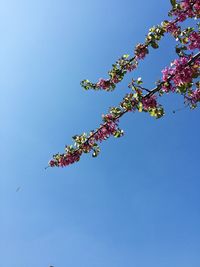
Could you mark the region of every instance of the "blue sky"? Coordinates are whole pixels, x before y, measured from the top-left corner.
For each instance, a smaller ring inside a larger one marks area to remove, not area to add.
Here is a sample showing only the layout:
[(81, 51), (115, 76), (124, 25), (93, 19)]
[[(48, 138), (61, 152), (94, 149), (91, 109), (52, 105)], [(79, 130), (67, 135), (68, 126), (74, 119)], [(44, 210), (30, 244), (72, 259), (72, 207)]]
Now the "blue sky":
[(161, 77), (161, 70), (174, 59), (174, 41), (169, 38), (162, 41), (160, 49), (152, 52), (140, 65), (137, 71), (126, 78), (113, 93), (85, 91), (79, 85), (80, 81), (86, 78), (96, 82), (99, 77), (106, 77), (107, 72), (118, 57), (126, 53), (131, 54), (135, 45), (143, 40), (149, 28), (165, 19), (170, 6), (169, 1), (143, 1), (135, 0), (113, 1), (80, 0), (74, 1), (2, 0), (0, 4), (0, 17), (1, 39), (0, 47), (1, 127), (0, 135), (1, 139), (0, 222), (0, 266), (9, 267), (47, 267), (51, 265), (58, 267), (133, 267), (177, 267), (200, 266), (200, 210), (199, 141), (200, 127), (198, 122), (200, 113), (199, 109), (192, 111), (184, 110), (173, 115), (172, 110), (183, 106), (183, 98), (169, 95), (160, 100), (165, 104), (166, 116), (158, 121), (145, 114), (129, 114), (120, 121), (126, 135), (120, 139), (112, 138), (102, 144), (100, 157), (92, 159), (90, 155), (84, 155), (79, 163), (63, 169), (44, 169), (52, 154), (63, 151), (66, 144), (71, 144), (71, 136), (96, 128), (101, 121), (101, 114), (106, 112), (110, 106), (118, 104), (123, 96), (128, 91), (127, 84), (132, 77), (143, 77), (144, 84), (150, 88), (154, 87), (154, 82)]

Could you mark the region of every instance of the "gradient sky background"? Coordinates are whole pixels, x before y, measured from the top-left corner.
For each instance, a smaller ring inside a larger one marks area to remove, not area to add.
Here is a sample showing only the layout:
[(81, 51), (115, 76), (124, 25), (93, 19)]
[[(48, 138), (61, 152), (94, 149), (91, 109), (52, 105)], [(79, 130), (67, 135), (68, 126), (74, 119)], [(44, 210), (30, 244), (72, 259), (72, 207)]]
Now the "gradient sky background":
[(52, 154), (64, 151), (64, 146), (71, 143), (71, 136), (96, 128), (101, 121), (101, 114), (107, 112), (108, 108), (119, 103), (124, 94), (128, 92), (127, 85), (130, 79), (142, 76), (146, 86), (152, 89), (155, 81), (161, 77), (161, 70), (174, 59), (174, 41), (168, 38), (161, 42), (160, 50), (152, 51), (135, 73), (129, 75), (114, 93), (85, 91), (79, 86), (80, 80), (87, 78), (94, 82), (100, 77), (107, 77), (107, 72), (118, 57), (126, 53), (132, 54), (134, 45), (142, 41), (149, 28), (165, 19), (170, 6), (170, 1), (148, 1), (80, 0), (74, 1), (54, 0), (2, 0), (0, 4), (0, 30), (1, 34), (0, 51), (0, 86), (1, 90), (0, 105), (1, 129), (0, 136), (1, 140), (0, 225), (0, 267), (47, 267), (51, 265), (58, 267), (177, 267), (200, 266), (200, 204), (199, 143), (200, 129), (199, 122), (200, 110), (184, 110), (173, 115), (173, 109), (183, 107), (183, 99), (179, 96), (169, 95), (160, 100), (166, 106), (166, 116), (158, 121), (145, 114), (128, 114), (120, 121), (126, 135), (120, 139), (111, 138), (102, 144), (102, 151), (99, 157), (94, 159), (89, 155), (84, 155), (80, 162), (65, 168), (43, 170)]

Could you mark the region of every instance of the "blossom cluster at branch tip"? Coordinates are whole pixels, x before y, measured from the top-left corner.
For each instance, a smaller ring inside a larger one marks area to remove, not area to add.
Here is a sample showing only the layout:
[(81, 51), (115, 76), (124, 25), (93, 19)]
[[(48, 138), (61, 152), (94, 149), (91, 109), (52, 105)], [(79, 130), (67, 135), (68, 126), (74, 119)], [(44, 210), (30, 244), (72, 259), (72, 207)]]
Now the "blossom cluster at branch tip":
[(81, 153), (82, 155), (81, 151), (76, 151), (72, 153), (62, 154), (57, 154), (52, 157), (54, 158), (49, 161), (49, 166), (52, 167), (64, 167), (79, 161), (80, 159)]
[(95, 132), (91, 131), (89, 136), (87, 136), (84, 132), (83, 134), (79, 136), (77, 135), (72, 138), (75, 140), (74, 146), (66, 146), (66, 152), (62, 154), (57, 153), (59, 154), (54, 155), (52, 159), (49, 162), (49, 166), (52, 167), (64, 167), (74, 163), (80, 160), (80, 156), (84, 153), (88, 153), (92, 151), (93, 151), (92, 157), (96, 157), (99, 153), (100, 149), (96, 142), (102, 142), (102, 141), (107, 139), (108, 138), (112, 135), (115, 137), (120, 137), (124, 134), (122, 130), (118, 128), (118, 119), (113, 116), (113, 114), (107, 114), (103, 116), (103, 119), (104, 123), (100, 125), (100, 126)]

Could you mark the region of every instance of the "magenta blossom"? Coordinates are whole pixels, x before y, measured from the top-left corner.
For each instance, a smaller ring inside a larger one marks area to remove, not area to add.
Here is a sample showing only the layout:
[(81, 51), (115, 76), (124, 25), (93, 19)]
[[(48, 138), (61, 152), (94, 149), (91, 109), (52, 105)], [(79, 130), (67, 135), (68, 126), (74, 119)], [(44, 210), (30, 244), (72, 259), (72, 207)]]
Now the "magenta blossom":
[(51, 167), (56, 167), (54, 166), (61, 167), (67, 166), (76, 162), (79, 161), (80, 157), (82, 153), (80, 150), (77, 150), (71, 153), (61, 154), (55, 155), (54, 159), (50, 160), (49, 165)]
[(147, 47), (145, 46), (147, 45), (142, 44), (138, 44), (135, 49), (136, 60), (137, 59), (144, 59), (144, 58), (149, 52)]
[(143, 109), (147, 111), (148, 110), (156, 107), (157, 105), (156, 97), (157, 96), (153, 95), (149, 97), (145, 97), (142, 99)]
[(113, 121), (109, 121), (107, 122), (100, 127), (98, 131), (94, 134), (94, 137), (95, 141), (100, 141), (100, 142), (106, 139), (111, 135), (113, 135), (117, 130), (117, 126), (118, 128), (117, 122)]
[(119, 82), (119, 79), (117, 75), (115, 75), (111, 80), (111, 82), (116, 84), (117, 83)]
[(131, 64), (132, 63), (126, 65), (126, 70), (130, 72), (137, 68), (137, 63)]
[[(183, 0), (180, 4), (180, 9), (177, 9), (172, 12), (173, 15), (176, 16), (179, 22), (182, 22), (188, 18), (191, 18), (197, 16), (195, 15), (199, 15), (200, 8), (199, 7), (200, 3), (199, 0), (194, 1), (190, 0)], [(195, 1), (195, 5), (194, 3)]]
[(174, 36), (177, 37), (180, 31), (180, 29), (175, 22), (171, 21), (169, 21), (166, 27), (166, 31), (170, 33)]
[(190, 59), (190, 57), (182, 57), (178, 59), (177, 59), (172, 63), (174, 76), (172, 79), (175, 85), (178, 86), (179, 86), (185, 83), (189, 83), (192, 81), (193, 77), (197, 70), (195, 66), (196, 65), (186, 66), (188, 62)]
[(192, 105), (193, 104), (197, 104), (195, 103), (200, 102), (200, 88), (197, 88), (197, 89), (193, 91), (190, 97)]
[(109, 79), (105, 80), (101, 78), (101, 80), (100, 78), (98, 83), (97, 81), (97, 85), (96, 83), (97, 87), (101, 88), (105, 90), (109, 89), (111, 85), (111, 83)]
[(162, 69), (163, 79), (164, 82), (163, 87), (164, 91), (169, 91), (169, 89), (171, 89), (175, 88), (172, 86), (169, 88), (168, 85), (168, 80), (171, 78), (176, 88), (178, 86), (180, 86), (186, 83), (190, 83), (192, 81), (193, 77), (198, 71), (199, 60), (196, 60), (196, 64), (190, 65), (192, 66), (187, 65), (191, 57), (182, 57), (180, 58), (175, 60), (171, 63), (171, 67), (168, 67), (163, 70)]
[(163, 79), (164, 82), (167, 82), (169, 77), (174, 73), (172, 69), (168, 67), (165, 68), (165, 69), (161, 71), (163, 75), (162, 79)]
[(191, 33), (189, 37), (189, 40), (190, 44), (188, 45), (188, 49), (191, 50), (196, 49), (200, 49), (200, 33), (194, 31), (194, 32)]

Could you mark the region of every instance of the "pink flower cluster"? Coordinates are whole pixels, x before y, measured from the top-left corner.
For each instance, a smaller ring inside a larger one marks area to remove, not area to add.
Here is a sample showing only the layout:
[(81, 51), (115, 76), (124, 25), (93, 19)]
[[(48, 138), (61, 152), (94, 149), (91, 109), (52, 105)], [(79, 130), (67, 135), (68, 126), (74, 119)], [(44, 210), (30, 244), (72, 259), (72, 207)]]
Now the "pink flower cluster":
[[(162, 71), (163, 77), (162, 77), (164, 82), (167, 83), (168, 83), (169, 78), (172, 77), (171, 80), (174, 82), (175, 86), (180, 86), (186, 83), (190, 83), (192, 81), (193, 77), (193, 75), (197, 72), (197, 68), (195, 65), (189, 66), (187, 64), (190, 58), (191, 57), (181, 57), (181, 58), (174, 60), (175, 61), (171, 64), (172, 66), (173, 67), (168, 67), (163, 70)], [(198, 65), (200, 63), (199, 59), (198, 61), (197, 59), (195, 63)], [(167, 90), (173, 90), (173, 87), (169, 88), (168, 86)], [(163, 87), (164, 91), (166, 91), (166, 88), (164, 84)]]
[(54, 156), (52, 160), (49, 161), (49, 166), (52, 167), (64, 167), (79, 161), (80, 157), (81, 156), (83, 152), (87, 153), (91, 151), (96, 141), (100, 141), (101, 142), (106, 139), (112, 135), (114, 135), (118, 129), (118, 120), (114, 118), (112, 114), (107, 114), (103, 116), (105, 123), (101, 125), (99, 129), (95, 132), (93, 133), (91, 137), (78, 148), (73, 151), (68, 151), (64, 154), (58, 154)]
[(137, 63), (132, 63), (134, 64), (128, 63), (130, 64), (127, 64), (125, 68), (126, 68), (126, 70), (130, 72), (137, 68)]
[(94, 135), (93, 138), (94, 136), (95, 141), (99, 141), (102, 142), (102, 141), (107, 139), (110, 136), (114, 134), (117, 130), (118, 126), (116, 121), (106, 121), (108, 122), (104, 123)]
[(157, 105), (156, 97), (157, 96), (153, 95), (149, 97), (143, 97), (141, 103), (142, 101), (143, 108), (146, 112), (147, 111), (152, 108), (155, 108)]
[(179, 59), (174, 60), (173, 64), (174, 68), (172, 72), (176, 75), (172, 78), (172, 79), (176, 86), (178, 86), (182, 84), (191, 82), (192, 81), (192, 77), (194, 73), (192, 68), (191, 66), (187, 66), (186, 68), (187, 61), (188, 63), (188, 58), (184, 57), (182, 57)]
[(199, 17), (200, 11), (200, 1), (198, 0), (183, 0), (180, 4), (181, 9), (177, 9), (172, 12), (174, 16), (176, 16), (178, 20), (178, 21), (182, 22), (188, 18), (191, 18), (196, 16), (197, 14)]
[(188, 45), (188, 49), (191, 50), (196, 49), (200, 49), (200, 33), (194, 31), (194, 32), (191, 33), (189, 37), (189, 40), (190, 44)]
[(200, 102), (200, 88), (196, 88), (198, 89), (194, 90), (190, 96), (190, 100), (192, 104), (197, 104), (195, 103)]
[(110, 80), (109, 79), (105, 80), (101, 78), (101, 80), (100, 78), (96, 85), (98, 88), (103, 88), (101, 89), (106, 90), (110, 88), (111, 84)]
[(138, 44), (135, 49), (135, 50), (136, 59), (144, 59), (145, 56), (149, 53), (148, 49), (145, 44)]
[(116, 84), (117, 83), (119, 82), (119, 79), (117, 75), (115, 75), (111, 80), (111, 82)]
[(177, 37), (180, 31), (180, 28), (176, 25), (178, 24), (173, 21), (169, 21), (166, 27), (166, 31), (169, 33), (170, 33), (175, 37)]
[(195, 4), (194, 5), (194, 11), (199, 17), (200, 13), (200, 1), (198, 0), (197, 0)]
[(82, 153), (80, 150), (76, 150), (78, 151), (75, 151), (71, 153), (62, 154), (56, 157), (59, 157), (51, 160), (50, 159), (49, 166), (52, 167), (56, 167), (54, 166), (61, 167), (67, 166), (69, 165), (79, 161), (80, 157)]
[(107, 114), (103, 115), (105, 114), (102, 115), (103, 121), (108, 122), (116, 120), (115, 119), (114, 115), (110, 113)]

